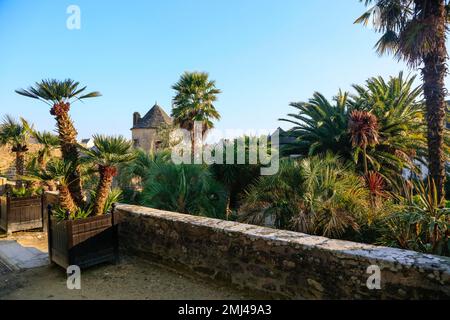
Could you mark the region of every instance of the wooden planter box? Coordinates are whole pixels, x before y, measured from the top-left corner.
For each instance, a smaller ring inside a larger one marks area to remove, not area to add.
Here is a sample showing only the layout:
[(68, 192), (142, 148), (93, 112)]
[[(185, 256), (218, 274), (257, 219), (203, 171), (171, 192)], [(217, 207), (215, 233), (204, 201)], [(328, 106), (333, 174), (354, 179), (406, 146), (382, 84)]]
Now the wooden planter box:
[(16, 198), (8, 196), (0, 196), (0, 227), (8, 233), (19, 231), (23, 231), (32, 229), (43, 228), (43, 219), (42, 196), (27, 197), (21, 198)]
[(117, 225), (114, 221), (114, 214), (109, 214), (77, 220), (67, 220), (58, 222), (51, 214), (51, 209), (49, 209), (48, 226), (48, 244), (50, 261), (55, 263), (61, 267), (66, 268), (71, 265), (76, 265), (81, 268), (85, 268), (105, 262), (111, 261), (116, 262), (118, 258), (118, 242)]

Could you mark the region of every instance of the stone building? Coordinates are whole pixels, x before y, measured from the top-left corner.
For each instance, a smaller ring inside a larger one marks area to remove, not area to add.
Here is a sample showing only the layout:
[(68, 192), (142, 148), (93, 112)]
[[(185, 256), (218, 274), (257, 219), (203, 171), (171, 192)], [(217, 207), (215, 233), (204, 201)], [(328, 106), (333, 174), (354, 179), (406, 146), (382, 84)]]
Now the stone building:
[(146, 151), (153, 151), (157, 150), (162, 142), (158, 136), (157, 129), (165, 125), (171, 125), (172, 121), (171, 117), (156, 103), (143, 117), (136, 111), (133, 115), (133, 126), (131, 129), (132, 133), (132, 137), (133, 143), (136, 148), (141, 148)]

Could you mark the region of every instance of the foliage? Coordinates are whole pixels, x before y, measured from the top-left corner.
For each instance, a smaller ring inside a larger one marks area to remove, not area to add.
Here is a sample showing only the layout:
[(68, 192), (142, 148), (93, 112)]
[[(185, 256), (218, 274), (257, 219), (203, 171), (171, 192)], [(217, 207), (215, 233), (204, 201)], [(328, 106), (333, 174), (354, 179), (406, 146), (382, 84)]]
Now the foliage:
[(247, 196), (241, 209), (243, 221), (259, 224), (264, 224), (267, 218), (272, 218), (276, 227), (294, 230), (306, 233), (338, 237), (348, 229), (358, 230), (359, 226), (358, 222), (366, 219), (365, 213), (367, 205), (368, 194), (360, 177), (354, 174), (350, 166), (343, 163), (341, 159), (330, 154), (323, 156), (310, 157), (299, 161), (295, 160), (285, 160), (281, 163), (279, 173), (273, 176), (263, 177), (253, 186), (249, 190)]
[(369, 162), (369, 170), (378, 171), (392, 181), (398, 179), (405, 167), (416, 171), (413, 160), (422, 161), (425, 151), (425, 138), (423, 120), (423, 107), (419, 98), (421, 88), (412, 88), (414, 77), (405, 79), (401, 72), (398, 77), (392, 77), (387, 82), (381, 77), (368, 79), (364, 86), (353, 86), (357, 94), (351, 95), (341, 92), (334, 98), (335, 104), (331, 103), (319, 93), (315, 93), (313, 98), (309, 102), (291, 103), (298, 110), (298, 114), (289, 114), (290, 119), (280, 119), (296, 125), (289, 131), (290, 135), (296, 138), (296, 142), (283, 149), (283, 154), (299, 154), (305, 156), (320, 154), (331, 152), (338, 154), (347, 161), (354, 161), (361, 172), (366, 171), (360, 167), (359, 158), (364, 149), (358, 144), (352, 144), (356, 137), (349, 133), (353, 131), (349, 126), (352, 113), (363, 111), (369, 114), (372, 122), (376, 121), (376, 131), (373, 141), (367, 145), (364, 159)]
[(99, 182), (96, 191), (96, 195), (93, 201), (93, 210), (95, 215), (99, 215), (104, 214), (105, 208), (107, 204), (108, 195), (110, 194), (114, 176), (117, 176), (118, 167), (120, 164), (132, 161), (135, 157), (135, 153), (132, 148), (132, 143), (121, 136), (112, 136), (94, 135), (94, 147), (90, 149), (83, 149), (87, 157), (86, 160), (94, 164), (98, 168), (99, 176)]
[(147, 152), (141, 149), (137, 149), (135, 158), (132, 161), (124, 163), (119, 166), (119, 173), (118, 180), (120, 185), (125, 188), (130, 187), (134, 184), (133, 180), (138, 179), (140, 185), (145, 184), (148, 179), (150, 173), (153, 166), (157, 164), (161, 164), (170, 162), (171, 153), (167, 150), (160, 151), (154, 152)]
[(41, 101), (50, 106), (50, 114), (55, 117), (57, 130), (60, 142), (62, 156), (66, 162), (72, 162), (74, 169), (70, 176), (72, 181), (69, 187), (70, 194), (77, 206), (83, 206), (82, 189), (79, 166), (79, 152), (77, 140), (77, 132), (71, 119), (69, 113), (72, 102), (100, 96), (100, 92), (95, 92), (85, 93), (86, 87), (80, 87), (80, 83), (70, 79), (61, 81), (54, 79), (48, 79), (37, 83), (27, 89), (23, 89), (15, 90), (18, 94)]
[(119, 164), (133, 160), (135, 156), (134, 152), (132, 150), (132, 143), (126, 139), (122, 136), (115, 136), (93, 135), (94, 143), (94, 147), (90, 149), (83, 148), (83, 151), (86, 156), (88, 161), (93, 163), (100, 167), (106, 167), (115, 166)]
[[(103, 210), (103, 214), (105, 214), (111, 211), (113, 204), (120, 202), (123, 198), (122, 194), (122, 190), (119, 188), (113, 188), (108, 194), (105, 205)], [(95, 202), (96, 194), (96, 193), (93, 189), (91, 192), (91, 199), (93, 199), (92, 203), (93, 202)]]
[(209, 74), (202, 72), (185, 72), (177, 82), (172, 87), (176, 92), (173, 102), (172, 116), (174, 120), (174, 124), (189, 131), (193, 130), (194, 122), (199, 121), (203, 123), (203, 132), (213, 127), (212, 120), (221, 118), (213, 103), (217, 100), (217, 95), (222, 92), (216, 88), (215, 81), (209, 80)]
[(23, 119), (19, 122), (9, 115), (6, 115), (0, 125), (0, 146), (5, 145), (11, 145), (12, 149), (12, 152), (24, 152), (28, 150), (27, 145), (29, 139), (30, 133), (28, 129), (26, 129), (30, 127), (27, 122)]
[[(229, 163), (221, 164), (215, 163), (210, 166), (210, 169), (215, 179), (225, 186), (228, 192), (228, 205), (230, 210), (234, 210), (238, 209), (240, 199), (244, 194), (246, 189), (260, 177), (261, 164), (258, 160), (256, 164), (250, 164), (249, 153), (251, 146), (250, 139), (255, 137), (243, 136), (233, 140), (233, 164), (227, 164)], [(246, 164), (238, 164), (238, 158), (242, 155), (237, 153), (244, 152), (243, 162)], [(243, 151), (238, 150), (238, 140), (243, 143)], [(226, 159), (227, 147), (225, 147), (223, 153), (224, 160)]]
[(405, 190), (400, 200), (404, 203), (404, 207), (400, 210), (388, 216), (384, 223), (380, 241), (383, 244), (391, 246), (423, 252), (450, 256), (450, 208), (442, 207), (437, 194), (436, 186), (432, 179), (428, 179), (426, 184), (420, 181), (410, 184), (405, 182)]
[(448, 72), (447, 62), (448, 56), (446, 41), (450, 12), (450, 6), (447, 0), (359, 0), (371, 8), (354, 22), (366, 25), (371, 22), (376, 32), (382, 34), (375, 47), (380, 55), (388, 53), (392, 54), (399, 60), (405, 60), (410, 67), (420, 68), (423, 81), (423, 94), (425, 99), (426, 113), (428, 154), (427, 155), (429, 175), (433, 178), (437, 186), (438, 197), (443, 200), (445, 196), (444, 185), (446, 177), (445, 168), (448, 157), (445, 153), (448, 130), (446, 124), (448, 106), (446, 101), (447, 91), (445, 87), (445, 77)]
[(37, 143), (40, 144), (40, 148), (37, 152), (31, 159), (28, 166), (33, 167), (39, 166), (44, 167), (46, 163), (52, 156), (52, 152), (57, 149), (60, 145), (59, 137), (52, 133), (45, 131), (41, 132), (34, 130), (30, 127), (30, 131), (33, 138), (35, 138)]
[(56, 103), (65, 102), (71, 103), (75, 101), (79, 101), (87, 98), (91, 98), (101, 96), (101, 94), (97, 91), (88, 93), (84, 93), (86, 87), (79, 88), (80, 83), (70, 79), (66, 79), (62, 81), (54, 79), (47, 79), (36, 83), (35, 86), (31, 86), (27, 89), (22, 89), (16, 90), (16, 93), (28, 97), (42, 101), (51, 106)]
[(142, 204), (148, 206), (159, 209), (209, 217), (222, 218), (226, 218), (226, 192), (222, 185), (215, 181), (207, 167), (202, 165), (177, 165), (170, 163), (164, 164), (155, 164), (150, 172), (142, 194)]
[(92, 208), (88, 207), (90, 208), (84, 209), (78, 208), (74, 211), (69, 211), (66, 209), (60, 206), (56, 206), (52, 209), (52, 213), (55, 217), (57, 221), (70, 220), (76, 220), (83, 219), (87, 218), (92, 215)]
[(41, 194), (42, 192), (42, 188), (40, 187), (34, 187), (22, 185), (22, 186), (17, 187), (13, 187), (7, 192), (10, 192), (11, 196), (16, 198), (20, 198), (36, 196)]

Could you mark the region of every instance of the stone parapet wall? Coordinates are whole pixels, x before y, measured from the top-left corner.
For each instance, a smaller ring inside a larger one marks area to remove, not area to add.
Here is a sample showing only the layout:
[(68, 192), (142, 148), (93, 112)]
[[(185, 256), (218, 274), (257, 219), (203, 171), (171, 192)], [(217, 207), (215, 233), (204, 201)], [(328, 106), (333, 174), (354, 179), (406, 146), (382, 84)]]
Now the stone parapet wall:
[[(116, 209), (120, 219), (119, 231), (121, 249), (170, 266), (180, 268), (191, 273), (244, 288), (261, 292), (273, 297), (297, 299), (364, 299), (368, 298), (383, 299), (425, 299), (450, 298), (450, 259), (403, 250), (349, 242), (221, 220), (193, 216), (128, 205), (118, 205)], [(369, 266), (378, 266), (380, 270), (381, 289), (368, 289), (367, 280), (377, 274), (368, 273)]]

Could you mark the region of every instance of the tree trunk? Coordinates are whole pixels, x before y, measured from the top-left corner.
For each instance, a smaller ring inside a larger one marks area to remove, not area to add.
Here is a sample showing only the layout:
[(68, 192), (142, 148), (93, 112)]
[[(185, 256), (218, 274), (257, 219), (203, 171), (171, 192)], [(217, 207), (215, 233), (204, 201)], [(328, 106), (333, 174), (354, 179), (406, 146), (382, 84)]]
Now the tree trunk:
[[(77, 146), (77, 132), (69, 115), (70, 104), (62, 102), (54, 105), (50, 113), (54, 115), (57, 122), (57, 126), (61, 147), (61, 152), (64, 160), (77, 164), (79, 159), (79, 154)], [(70, 182), (69, 189), (73, 199), (78, 206), (82, 206), (82, 189), (79, 169), (76, 165), (76, 168), (69, 178)]]
[(58, 186), (59, 196), (59, 204), (63, 209), (67, 210), (71, 213), (73, 213), (77, 211), (77, 206), (74, 201), (71, 194), (69, 189), (68, 186), (64, 185), (60, 185)]
[(107, 199), (112, 186), (113, 178), (117, 172), (116, 168), (112, 167), (100, 167), (100, 175), (99, 184), (97, 188), (93, 211), (94, 211), (94, 215), (100, 215), (104, 214), (104, 210)]
[(428, 54), (424, 56), (424, 67), (422, 71), (424, 86), (424, 94), (426, 102), (426, 117), (428, 126), (427, 130), (429, 174), (436, 184), (438, 196), (442, 203), (445, 196), (444, 187), (446, 175), (445, 167), (446, 161), (444, 150), (444, 139), (446, 120), (447, 105), (445, 99), (446, 94), (444, 80), (447, 71), (446, 62), (447, 57), (446, 44), (446, 16), (445, 12), (444, 1), (440, 0), (436, 1), (429, 1), (425, 7), (424, 15), (426, 19), (431, 19), (436, 23), (435, 28), (436, 32), (435, 34), (438, 45)]
[[(24, 174), (25, 159), (24, 152), (20, 151), (16, 151), (16, 158), (15, 162), (16, 172), (16, 178), (19, 176), (23, 176)], [(23, 183), (20, 177), (16, 181), (16, 187), (18, 188), (22, 187)]]

